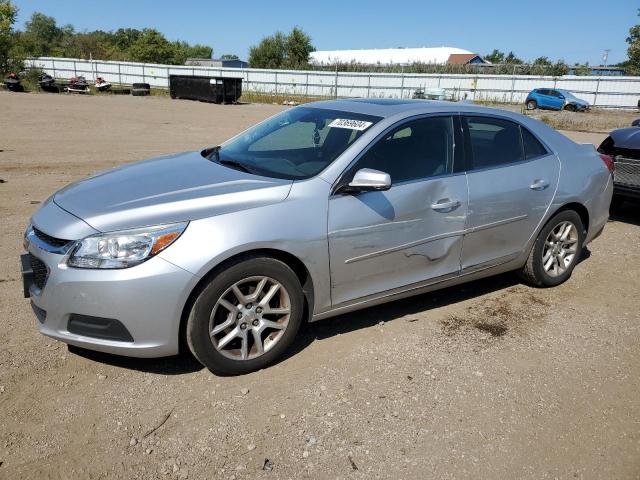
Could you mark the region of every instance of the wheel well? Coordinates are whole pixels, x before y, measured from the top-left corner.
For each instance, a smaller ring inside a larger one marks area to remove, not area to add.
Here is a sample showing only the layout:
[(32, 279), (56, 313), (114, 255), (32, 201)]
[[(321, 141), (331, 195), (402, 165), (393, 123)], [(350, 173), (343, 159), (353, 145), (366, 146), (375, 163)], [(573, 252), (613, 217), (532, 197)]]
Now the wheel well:
[(194, 302), (201, 292), (215, 275), (224, 270), (231, 264), (254, 257), (270, 257), (281, 261), (290, 267), (294, 272), (298, 278), (302, 287), (305, 301), (304, 312), (304, 318), (308, 320), (311, 316), (312, 310), (314, 303), (314, 292), (312, 278), (303, 262), (295, 256), (287, 252), (281, 250), (264, 248), (248, 251), (237, 254), (225, 260), (211, 269), (208, 273), (201, 278), (190, 294), (183, 308), (180, 320), (179, 334), (180, 336), (180, 350), (188, 349), (186, 339), (186, 324)]
[(569, 204), (564, 205), (555, 212), (554, 215), (562, 211), (568, 210), (572, 210), (576, 212), (580, 217), (584, 227), (585, 236), (589, 229), (589, 215), (588, 211), (585, 206), (577, 202), (567, 203)]

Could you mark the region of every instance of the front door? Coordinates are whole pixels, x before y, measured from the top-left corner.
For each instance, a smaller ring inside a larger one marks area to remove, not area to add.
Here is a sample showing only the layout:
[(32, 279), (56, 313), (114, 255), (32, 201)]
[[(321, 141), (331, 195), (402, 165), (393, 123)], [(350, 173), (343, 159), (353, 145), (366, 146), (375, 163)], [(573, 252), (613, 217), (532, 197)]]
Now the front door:
[(469, 210), (462, 256), (462, 269), (463, 273), (507, 262), (520, 255), (546, 213), (553, 199), (559, 177), (559, 160), (528, 130), (516, 123), (505, 119), (478, 116), (466, 118), (466, 131), (471, 164), (467, 173), (469, 192)]
[(555, 90), (550, 90), (549, 93), (550, 93), (549, 100), (549, 104), (551, 108), (559, 110), (562, 110), (564, 105), (564, 95), (562, 95), (559, 91)]
[(331, 269), (332, 304), (336, 306), (360, 298), (438, 278), (458, 275), (463, 232), (467, 214), (467, 184), (465, 173), (455, 173), (454, 159), (461, 158), (456, 154), (454, 124), (459, 121), (450, 116), (430, 116), (406, 122), (392, 129), (373, 145), (343, 176), (343, 181), (348, 182), (359, 168), (370, 168), (391, 174), (392, 185), (390, 190), (355, 194), (336, 193), (329, 200), (328, 234)]

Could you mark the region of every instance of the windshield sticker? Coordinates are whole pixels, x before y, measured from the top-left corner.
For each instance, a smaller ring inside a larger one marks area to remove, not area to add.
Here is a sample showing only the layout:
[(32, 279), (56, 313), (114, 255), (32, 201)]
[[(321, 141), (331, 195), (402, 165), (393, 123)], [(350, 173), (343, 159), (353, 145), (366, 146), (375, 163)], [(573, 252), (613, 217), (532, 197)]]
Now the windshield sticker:
[(354, 130), (362, 131), (366, 129), (372, 125), (372, 122), (362, 121), (363, 120), (341, 119), (336, 119), (330, 123), (328, 127), (340, 128), (344, 128)]

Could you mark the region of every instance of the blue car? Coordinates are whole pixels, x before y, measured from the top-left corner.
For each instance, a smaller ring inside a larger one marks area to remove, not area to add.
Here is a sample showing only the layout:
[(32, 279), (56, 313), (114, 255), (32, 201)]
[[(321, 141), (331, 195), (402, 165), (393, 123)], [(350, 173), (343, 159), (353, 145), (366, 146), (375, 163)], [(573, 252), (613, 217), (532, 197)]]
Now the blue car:
[(560, 89), (550, 89), (543, 88), (531, 90), (526, 99), (525, 103), (527, 110), (534, 110), (538, 108), (543, 109), (577, 111), (584, 111), (588, 110), (590, 106), (588, 102), (578, 98), (568, 91)]

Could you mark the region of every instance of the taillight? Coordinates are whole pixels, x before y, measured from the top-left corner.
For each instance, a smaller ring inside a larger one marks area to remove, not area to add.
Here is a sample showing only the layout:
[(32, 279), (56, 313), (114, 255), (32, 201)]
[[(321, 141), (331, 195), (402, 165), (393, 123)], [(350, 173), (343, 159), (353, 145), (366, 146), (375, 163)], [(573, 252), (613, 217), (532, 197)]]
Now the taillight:
[(615, 167), (613, 159), (610, 155), (600, 153), (599, 155), (602, 160), (611, 174), (614, 172)]

